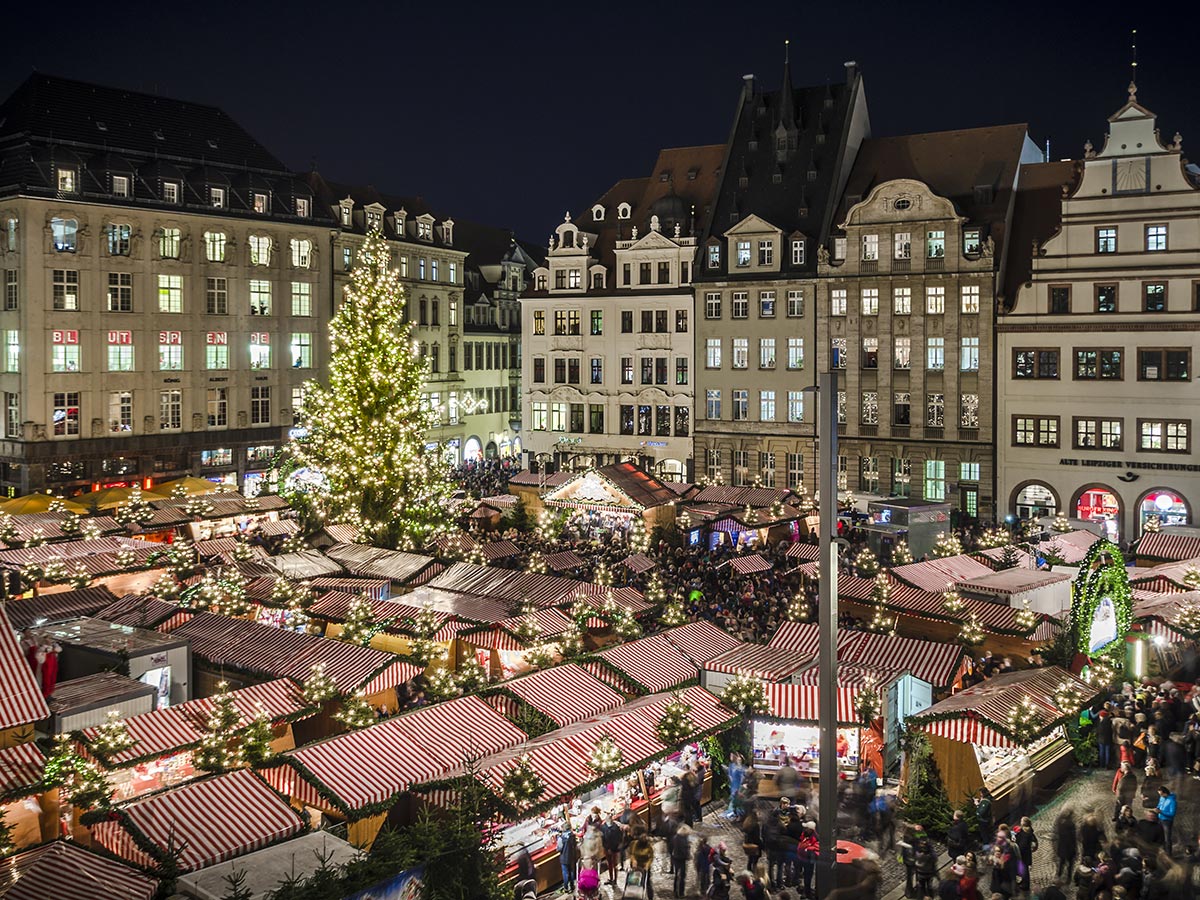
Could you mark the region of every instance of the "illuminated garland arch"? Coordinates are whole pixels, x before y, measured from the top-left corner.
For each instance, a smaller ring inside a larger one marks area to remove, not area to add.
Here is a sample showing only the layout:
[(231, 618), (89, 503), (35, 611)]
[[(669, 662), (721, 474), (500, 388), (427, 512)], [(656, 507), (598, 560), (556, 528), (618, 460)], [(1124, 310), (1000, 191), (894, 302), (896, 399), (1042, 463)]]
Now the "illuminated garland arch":
[[(1133, 617), (1133, 601), (1123, 557), (1118, 547), (1108, 539), (1098, 539), (1089, 549), (1082, 562), (1072, 588), (1071, 631), (1075, 646), (1082, 652), (1093, 656), (1125, 637), (1131, 626)], [(1091, 651), (1092, 631), (1096, 609), (1104, 597), (1109, 598), (1113, 605), (1116, 622), (1116, 638), (1104, 646)]]

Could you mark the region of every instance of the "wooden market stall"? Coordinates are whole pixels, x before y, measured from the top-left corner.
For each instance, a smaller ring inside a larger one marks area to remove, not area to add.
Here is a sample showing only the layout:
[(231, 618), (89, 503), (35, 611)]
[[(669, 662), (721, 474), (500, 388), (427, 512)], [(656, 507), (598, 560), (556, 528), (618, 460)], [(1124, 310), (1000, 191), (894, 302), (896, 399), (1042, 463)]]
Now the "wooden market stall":
[(41, 789), (46, 757), (34, 743), (26, 743), (0, 749), (0, 810), (3, 814), (5, 823), (11, 829), (10, 840), (15, 849), (32, 846), (57, 837), (59, 833), (59, 808), (56, 791), (45, 792)]
[(87, 849), (74, 842), (59, 840), (26, 850), (6, 859), (0, 873), (0, 896), (17, 900), (49, 899), (60, 900), (152, 900), (158, 893), (160, 882), (126, 864)]
[(699, 682), (701, 665), (713, 658), (740, 645), (739, 641), (707, 621), (698, 621), (667, 629), (634, 641), (615, 644), (605, 648), (583, 663), (584, 668), (596, 677), (626, 694), (644, 694), (659, 693)]
[(509, 680), (484, 691), (481, 695), (486, 701), (510, 719), (519, 723), (522, 719), (522, 707), (528, 707), (560, 728), (616, 708), (624, 704), (624, 697), (577, 665), (569, 663)]
[(599, 533), (626, 533), (633, 518), (642, 518), (647, 533), (657, 527), (674, 526), (678, 496), (672, 489), (649, 473), (628, 462), (621, 462), (593, 469), (575, 475), (542, 497), (544, 504), (551, 508), (571, 510), (574, 518), (580, 519), (581, 528)]
[[(1059, 709), (1054, 698), (1061, 686), (1068, 686), (1087, 702), (1097, 694), (1097, 689), (1060, 667), (1053, 666), (999, 674), (945, 699), (908, 720), (908, 725), (927, 734), (951, 804), (956, 807), (986, 786), (994, 797), (994, 815), (999, 822), (1021, 798), (1023, 792), (1047, 787), (1065, 775), (1074, 765), (1073, 752), (1062, 725), (1070, 717)], [(1015, 739), (1009, 720), (1024, 698), (1031, 702), (1039, 722), (1035, 733), (1024, 744)]]
[(5, 685), (0, 695), (0, 750), (33, 741), (35, 736), (34, 724), (45, 720), (50, 714), (42, 689), (19, 643), (4, 606), (0, 603), (0, 684)]

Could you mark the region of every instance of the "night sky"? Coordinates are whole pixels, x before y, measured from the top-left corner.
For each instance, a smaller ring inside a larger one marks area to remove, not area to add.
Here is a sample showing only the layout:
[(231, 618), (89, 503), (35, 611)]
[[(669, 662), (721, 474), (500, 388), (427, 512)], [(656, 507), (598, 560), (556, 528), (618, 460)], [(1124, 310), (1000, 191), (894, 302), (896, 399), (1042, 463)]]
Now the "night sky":
[(1100, 146), (1107, 117), (1122, 105), (1129, 76), (1130, 28), (1139, 28), (1139, 100), (1156, 112), (1165, 138), (1183, 132), (1185, 152), (1198, 141), (1193, 26), (1183, 6), (1148, 5), (1156, 19), (1130, 20), (1130, 4), (672, 3), (457, 4), (452, 2), (212, 3), (117, 5), (12, 4), (5, 17), (9, 38), (0, 61), (0, 92), (10, 92), (32, 69), (221, 106), (291, 167), (306, 171), (313, 163), (329, 179), (372, 183), (384, 191), (422, 195), (441, 214), (513, 228), (523, 237), (541, 243), (567, 210), (585, 207), (619, 178), (647, 175), (659, 148), (726, 141), (743, 73), (755, 73), (772, 90), (781, 79), (783, 39), (790, 36), (793, 78), (797, 86), (844, 79), (843, 61), (854, 58), (863, 69), (874, 135), (1026, 122), (1040, 147), (1049, 137), (1052, 157), (1080, 156), (1085, 138)]

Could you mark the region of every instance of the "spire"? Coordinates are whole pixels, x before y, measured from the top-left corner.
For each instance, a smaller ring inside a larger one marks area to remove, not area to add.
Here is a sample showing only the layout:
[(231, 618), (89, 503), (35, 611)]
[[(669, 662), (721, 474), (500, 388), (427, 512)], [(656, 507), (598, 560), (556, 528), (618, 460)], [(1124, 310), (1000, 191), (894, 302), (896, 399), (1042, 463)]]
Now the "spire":
[(1136, 102), (1136, 96), (1137, 88), (1136, 84), (1137, 78), (1137, 30), (1133, 29), (1131, 33), (1132, 43), (1131, 48), (1132, 52), (1131, 69), (1131, 78), (1129, 88), (1129, 102)]
[(790, 41), (785, 39), (785, 57), (781, 90), (780, 113), (780, 123), (786, 128), (790, 129), (794, 127), (794, 110), (793, 105), (794, 101), (792, 81), (790, 73)]

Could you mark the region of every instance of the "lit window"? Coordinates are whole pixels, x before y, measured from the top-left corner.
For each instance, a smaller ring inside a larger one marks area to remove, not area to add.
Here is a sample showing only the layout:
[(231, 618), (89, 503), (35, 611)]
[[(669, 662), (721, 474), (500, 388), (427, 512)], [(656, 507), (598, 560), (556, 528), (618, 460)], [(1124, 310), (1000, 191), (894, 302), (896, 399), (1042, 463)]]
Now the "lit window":
[(788, 369), (796, 370), (804, 368), (804, 339), (797, 337), (789, 337), (787, 340), (787, 352), (788, 350), (787, 365)]
[(227, 336), (226, 332), (211, 332), (207, 334), (206, 355), (206, 370), (227, 370), (229, 366)]
[(77, 189), (77, 173), (75, 169), (65, 168), (59, 168), (57, 171), (57, 188), (60, 193), (74, 193)]
[(893, 289), (893, 311), (894, 315), (911, 315), (911, 307), (912, 289), (908, 287), (897, 287)]
[(797, 423), (804, 421), (804, 395), (802, 391), (788, 391), (787, 401), (788, 405), (787, 413), (789, 422)]
[(112, 193), (118, 197), (128, 197), (129, 193), (130, 181), (128, 176), (118, 175), (112, 175)]
[(793, 318), (802, 317), (804, 313), (804, 296), (802, 290), (797, 289), (793, 290), (789, 290), (787, 294), (787, 314), (789, 318)]
[(872, 234), (862, 236), (862, 261), (878, 261), (879, 239), (878, 235)]
[(56, 252), (76, 252), (78, 223), (76, 219), (64, 219), (55, 217), (51, 221), (52, 244)]
[(773, 265), (774, 242), (770, 240), (760, 240), (758, 243), (758, 266), (769, 266)]
[(965, 337), (961, 339), (960, 358), (960, 367), (961, 371), (978, 371), (980, 362), (980, 339), (977, 337)]
[(848, 304), (848, 293), (846, 289), (832, 289), (830, 293), (831, 301), (830, 316), (846, 316)]
[(945, 310), (945, 286), (928, 286), (926, 289), (926, 312), (929, 314), (944, 314)]
[(204, 236), (206, 252), (206, 259), (211, 262), (225, 262), (227, 237), (225, 233), (219, 232), (206, 232)]
[(159, 417), (159, 426), (162, 431), (176, 431), (182, 429), (182, 390), (165, 390), (160, 392)]
[(898, 260), (907, 260), (911, 258), (911, 233), (906, 232), (902, 233), (896, 233), (894, 236), (894, 258)]
[(1146, 238), (1146, 251), (1151, 252), (1167, 251), (1167, 225), (1150, 225), (1145, 228)]
[(878, 400), (879, 396), (877, 391), (864, 391), (861, 396), (861, 423), (865, 425), (877, 425), (879, 417), (879, 404)]
[(964, 229), (963, 234), (963, 250), (965, 255), (978, 255), (981, 251), (981, 231), (978, 229)]
[(776, 293), (773, 291), (760, 291), (759, 296), (759, 302), (760, 306), (759, 315), (760, 318), (775, 318), (775, 307)]
[(741, 319), (748, 318), (748, 292), (733, 292), (731, 299), (731, 317), (735, 319)]
[(259, 192), (253, 193), (253, 211), (260, 214), (266, 214), (269, 210), (269, 201), (268, 194)]
[(292, 266), (298, 268), (309, 268), (311, 259), (312, 242), (306, 239), (291, 239), (290, 243), (292, 260)]
[(765, 422), (771, 422), (775, 420), (776, 408), (775, 391), (760, 391), (760, 413), (759, 420)]
[(976, 429), (980, 427), (979, 410), (979, 395), (975, 393), (962, 393), (960, 397), (960, 428)]
[(1114, 227), (1102, 227), (1096, 229), (1096, 253), (1101, 254), (1111, 254), (1117, 252), (1117, 229)]
[(961, 288), (961, 312), (965, 314), (976, 314), (980, 312), (980, 289), (978, 285), (963, 285)]
[(911, 337), (904, 336), (894, 338), (893, 355), (893, 368), (897, 370), (907, 370), (911, 368)]
[(160, 331), (159, 356), (159, 371), (181, 371), (183, 367), (183, 349), (180, 332)]
[(303, 218), (308, 218), (310, 215), (310, 201), (306, 198), (296, 198), (296, 216)]
[(722, 340), (719, 338), (706, 338), (706, 367), (712, 369), (720, 369), (722, 360)]
[(17, 269), (8, 269), (4, 271), (4, 292), (3, 309), (6, 311), (13, 311), (19, 309), (19, 273)]
[(926, 460), (923, 487), (923, 495), (925, 500), (944, 501), (946, 496), (945, 460)]
[(417, 221), (417, 236), (419, 240), (431, 241), (433, 236), (433, 227), (431, 222), (425, 221)]
[(223, 387), (207, 389), (207, 424), (209, 428), (226, 428), (228, 424), (228, 389)]
[(108, 226), (108, 253), (112, 256), (126, 256), (130, 255), (131, 237), (131, 225), (122, 223), (113, 223)]
[(926, 368), (930, 370), (940, 370), (945, 368), (945, 339), (941, 337), (928, 338), (927, 345), (927, 364)]
[(721, 391), (718, 389), (706, 389), (706, 418), (710, 420), (720, 420), (721, 416)]
[(312, 315), (311, 294), (311, 284), (304, 282), (291, 282), (292, 314), (294, 316), (302, 316), (306, 317)]
[(748, 348), (749, 342), (747, 338), (732, 338), (732, 367), (735, 369), (743, 369), (748, 368)]
[(113, 312), (131, 312), (133, 308), (132, 281), (132, 275), (128, 273), (108, 273), (108, 291), (107, 295), (108, 311)]
[(307, 369), (313, 367), (312, 333), (291, 333), (290, 349), (293, 368)]
[(716, 269), (720, 267), (720, 247), (715, 244), (708, 246), (707, 255), (707, 264), (709, 269)]
[(132, 433), (133, 409), (132, 391), (116, 391), (109, 394), (109, 431), (116, 433)]
[(182, 276), (176, 275), (158, 275), (158, 285), (159, 311), (165, 313), (182, 313), (182, 297), (183, 293), (182, 282)]
[(861, 364), (863, 369), (878, 369), (879, 344), (879, 339), (876, 337), (866, 337), (862, 339), (862, 353)]
[(831, 368), (840, 369), (846, 368), (847, 364), (847, 339), (843, 337), (831, 339)]
[(69, 392), (58, 392), (53, 394), (53, 408), (52, 412), (53, 432), (55, 437), (68, 436), (78, 436), (80, 432), (80, 393), (76, 391)]
[(272, 315), (271, 294), (271, 282), (264, 280), (253, 279), (249, 283), (250, 315)]
[(180, 201), (180, 186), (178, 182), (173, 182), (169, 181), (163, 183), (163, 199), (165, 203), (172, 204), (178, 204)]
[(791, 244), (792, 266), (801, 266), (805, 264), (805, 242), (801, 239), (794, 239)]
[(936, 392), (927, 394), (927, 405), (926, 426), (933, 428), (944, 428), (945, 399), (945, 393)]
[(78, 342), (78, 331), (54, 332), (52, 338), (52, 371), (58, 373), (72, 373), (80, 371), (80, 348)]
[(944, 257), (945, 253), (945, 232), (941, 230), (929, 231), (927, 234), (927, 256), (931, 259), (939, 259)]
[(159, 254), (162, 259), (178, 259), (180, 254), (181, 236), (181, 230), (178, 228), (164, 228), (160, 230), (159, 239)]
[(862, 315), (867, 316), (877, 316), (879, 313), (879, 290), (876, 288), (864, 288), (861, 293), (861, 307)]
[(20, 363), (20, 330), (12, 329), (4, 331), (4, 371), (8, 373), (15, 373), (19, 371)]
[(250, 264), (254, 266), (269, 266), (271, 261), (272, 240), (269, 236), (263, 235), (252, 235), (249, 237), (250, 255)]
[(748, 267), (751, 263), (751, 242), (748, 240), (736, 242), (736, 265), (739, 267)]
[(58, 310), (74, 311), (79, 309), (78, 301), (79, 295), (79, 272), (75, 270), (57, 270), (53, 271), (52, 287), (53, 297), (53, 309)]
[(251, 333), (250, 344), (250, 368), (255, 369), (266, 369), (271, 367), (271, 350), (268, 333)]
[(765, 369), (774, 369), (776, 364), (775, 343), (775, 338), (771, 337), (769, 338), (760, 338), (759, 355), (760, 359), (759, 363), (759, 367)]
[(748, 419), (748, 400), (749, 394), (748, 390), (742, 389), (732, 391), (733, 397), (733, 421), (743, 421)]
[(210, 187), (210, 205), (214, 208), (224, 208), (226, 205), (226, 189), (222, 187)]

